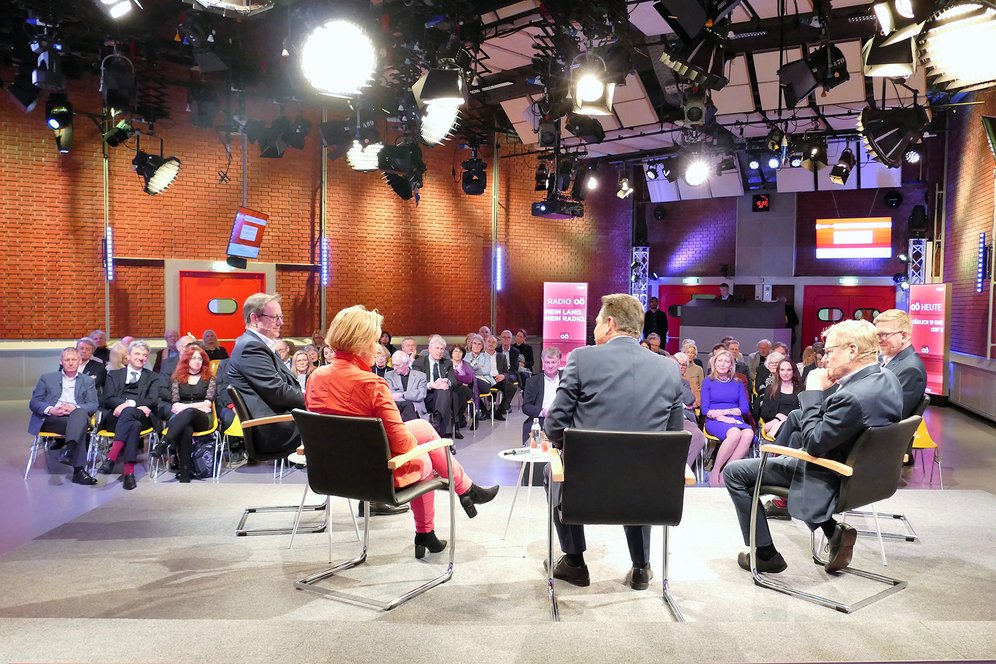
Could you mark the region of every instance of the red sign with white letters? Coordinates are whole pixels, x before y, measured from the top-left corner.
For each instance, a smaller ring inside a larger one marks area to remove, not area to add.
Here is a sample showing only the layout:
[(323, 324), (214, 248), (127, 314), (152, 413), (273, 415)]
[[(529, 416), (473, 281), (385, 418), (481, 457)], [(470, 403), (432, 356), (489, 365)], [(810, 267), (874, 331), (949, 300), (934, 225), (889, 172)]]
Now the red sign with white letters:
[(946, 391), (946, 359), (949, 342), (950, 294), (950, 284), (921, 284), (911, 285), (909, 293), (909, 312), (912, 324), (912, 343), (914, 351), (918, 353), (925, 366), (927, 373), (927, 386), (926, 390), (928, 394), (943, 395)]
[(562, 356), (561, 361), (563, 367), (566, 363), (568, 354), (575, 348), (586, 345), (587, 290), (588, 284), (584, 283), (544, 282), (542, 348), (555, 347), (560, 349)]

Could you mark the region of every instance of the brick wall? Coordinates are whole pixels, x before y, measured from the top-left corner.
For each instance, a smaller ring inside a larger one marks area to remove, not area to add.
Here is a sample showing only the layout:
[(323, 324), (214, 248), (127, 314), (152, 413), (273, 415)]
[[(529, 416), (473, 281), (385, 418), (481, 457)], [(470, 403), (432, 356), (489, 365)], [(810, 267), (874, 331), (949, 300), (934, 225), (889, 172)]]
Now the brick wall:
[(735, 196), (725, 198), (694, 200), (662, 204), (667, 214), (662, 221), (655, 220), (653, 213), (655, 204), (649, 203), (643, 206), (647, 221), (651, 269), (661, 276), (675, 277), (690, 276), (715, 276), (720, 274), (721, 265), (728, 264), (730, 277), (735, 275), (737, 202)]
[(951, 328), (951, 350), (982, 356), (986, 356), (986, 333), (990, 283), (985, 283), (983, 293), (975, 293), (978, 239), (979, 233), (986, 232), (988, 242), (992, 242), (994, 169), (993, 157), (980, 118), (985, 115), (996, 115), (996, 93), (990, 91), (976, 96), (982, 104), (962, 107), (951, 116), (949, 154), (950, 164), (946, 210), (944, 257), (944, 280), (952, 285)]

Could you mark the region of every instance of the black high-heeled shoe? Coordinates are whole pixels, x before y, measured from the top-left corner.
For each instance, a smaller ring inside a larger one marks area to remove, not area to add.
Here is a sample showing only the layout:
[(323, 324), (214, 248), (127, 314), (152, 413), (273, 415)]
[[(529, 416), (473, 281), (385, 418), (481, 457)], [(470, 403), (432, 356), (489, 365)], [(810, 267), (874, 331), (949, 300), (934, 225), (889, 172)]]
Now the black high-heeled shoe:
[(443, 551), (447, 545), (447, 541), (438, 539), (433, 530), (426, 533), (415, 533), (415, 556), (418, 560), (424, 558), (427, 549), (431, 553), (438, 553)]
[(491, 487), (483, 488), (473, 483), (471, 488), (466, 492), (460, 496), (460, 502), (469, 518), (474, 518), (477, 514), (476, 504), (483, 504), (489, 502), (494, 499), (498, 492), (500, 486), (496, 485)]

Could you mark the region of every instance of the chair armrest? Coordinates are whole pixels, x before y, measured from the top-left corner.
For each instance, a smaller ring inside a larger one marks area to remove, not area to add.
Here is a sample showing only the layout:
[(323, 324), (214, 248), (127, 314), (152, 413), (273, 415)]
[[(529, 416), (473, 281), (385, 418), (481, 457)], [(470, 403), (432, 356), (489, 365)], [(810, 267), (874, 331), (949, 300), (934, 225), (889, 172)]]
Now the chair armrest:
[(765, 444), (760, 446), (760, 451), (770, 453), (779, 454), (792, 457), (827, 468), (841, 475), (849, 477), (853, 474), (853, 469), (848, 465), (835, 461), (813, 456), (806, 452), (800, 449), (771, 444)]
[(247, 420), (240, 423), (243, 429), (272, 424), (286, 422), (293, 422), (293, 416), (289, 413), (264, 417)]
[(393, 457), (388, 460), (388, 468), (392, 471), (414, 459), (433, 450), (453, 445), (451, 439), (440, 438), (423, 443), (416, 446), (407, 452)]
[(564, 469), (562, 459), (559, 450), (551, 447), (548, 451), (551, 476), (551, 480), (554, 482), (564, 482)]
[(694, 473), (690, 467), (686, 463), (684, 474), (685, 486), (692, 486), (696, 485), (697, 481)]

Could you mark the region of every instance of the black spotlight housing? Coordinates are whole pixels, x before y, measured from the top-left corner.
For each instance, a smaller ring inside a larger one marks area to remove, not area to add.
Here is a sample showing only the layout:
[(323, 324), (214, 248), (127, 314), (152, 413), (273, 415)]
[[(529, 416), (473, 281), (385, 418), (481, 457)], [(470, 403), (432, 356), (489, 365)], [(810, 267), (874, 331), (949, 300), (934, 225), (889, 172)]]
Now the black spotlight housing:
[(858, 123), (858, 129), (871, 156), (891, 168), (897, 168), (902, 165), (906, 152), (910, 145), (919, 141), (930, 121), (930, 114), (927, 109), (919, 105), (905, 108), (881, 109), (866, 107), (861, 113)]
[(22, 71), (18, 73), (8, 86), (8, 91), (17, 101), (27, 113), (33, 111), (37, 104), (40, 95), (41, 89), (32, 83), (30, 69), (26, 72), (22, 66)]
[(710, 31), (706, 31), (689, 43), (683, 42), (676, 47), (663, 53), (660, 58), (661, 63), (674, 71), (680, 76), (703, 88), (720, 91), (729, 82), (724, 73), (726, 58), (722, 40)]
[(181, 163), (176, 157), (165, 158), (160, 155), (154, 155), (138, 150), (132, 162), (136, 172), (145, 180), (144, 191), (150, 195), (156, 195), (164, 191), (171, 185), (178, 175)]
[(72, 125), (73, 117), (73, 108), (65, 94), (59, 93), (50, 93), (46, 104), (46, 123), (51, 129), (56, 130), (64, 128)]
[(827, 144), (825, 138), (819, 137), (814, 137), (808, 141), (804, 150), (801, 165), (804, 169), (812, 172), (816, 172), (825, 168), (828, 164)]
[(601, 143), (605, 137), (605, 131), (601, 124), (596, 118), (579, 114), (572, 113), (567, 116), (565, 128), (573, 135), (579, 138), (585, 143)]
[(541, 161), (537, 167), (535, 175), (535, 191), (546, 191), (550, 185), (550, 171), (546, 161)]
[(486, 162), (476, 157), (461, 163), (462, 167), (464, 171), (462, 175), (462, 189), (465, 194), (470, 195), (482, 195), (485, 193), (487, 181), (486, 172)]
[(854, 153), (848, 146), (841, 153), (837, 164), (831, 170), (829, 176), (830, 180), (835, 184), (843, 186), (846, 182), (856, 162)]
[(391, 146), (385, 146), (378, 154), (378, 166), (384, 173), (385, 179), (394, 192), (404, 200), (416, 199), (416, 204), (419, 200), (418, 190), (424, 185), (422, 177), (426, 169), (419, 146), (414, 142)]
[(125, 119), (120, 121), (109, 130), (103, 134), (103, 140), (111, 147), (116, 147), (125, 142), (134, 135), (135, 132), (130, 121)]

